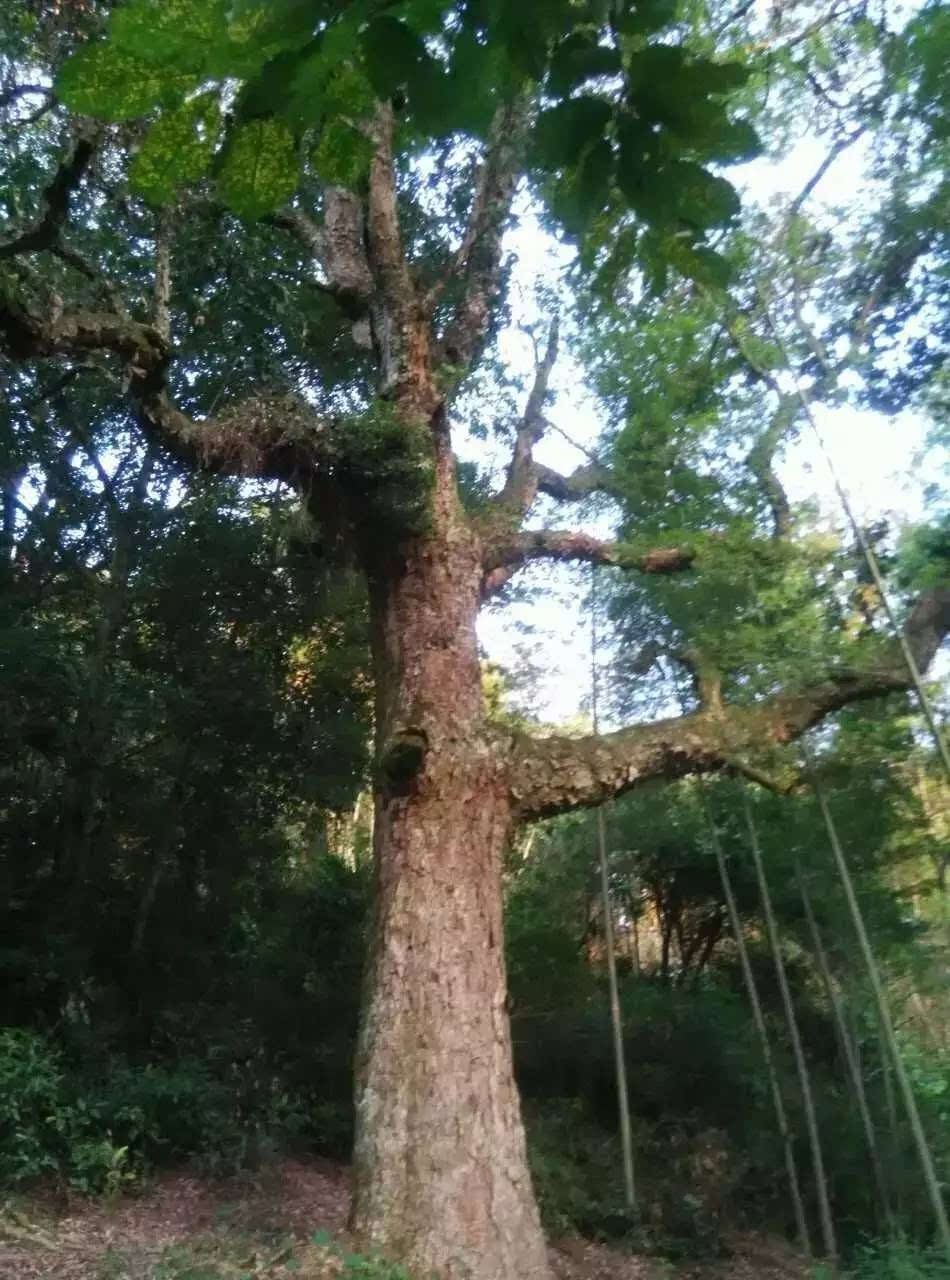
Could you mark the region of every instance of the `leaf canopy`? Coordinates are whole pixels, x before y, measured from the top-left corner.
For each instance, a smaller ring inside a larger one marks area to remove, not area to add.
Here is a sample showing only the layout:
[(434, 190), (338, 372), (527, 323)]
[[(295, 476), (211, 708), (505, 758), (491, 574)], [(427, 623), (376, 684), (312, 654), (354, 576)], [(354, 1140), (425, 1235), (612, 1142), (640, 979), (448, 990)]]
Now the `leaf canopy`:
[(367, 173), (369, 154), (364, 128), (380, 99), (394, 102), (400, 124), (400, 145), (407, 156), (455, 134), (483, 140), (499, 103), (527, 93), (537, 104), (529, 160), (554, 213), (571, 235), (583, 237), (599, 216), (621, 217), (628, 211), (658, 231), (660, 244), (672, 230), (692, 252), (676, 254), (680, 270), (702, 261), (694, 255), (707, 231), (732, 220), (738, 204), (727, 182), (703, 166), (750, 158), (758, 146), (751, 123), (730, 118), (729, 98), (748, 78), (748, 67), (689, 53), (666, 34), (676, 15), (668, 0), (618, 6), (538, 0), (515, 6), (492, 0), (467, 0), (453, 5), (414, 0), (385, 5), (248, 0), (134, 0), (111, 13), (104, 37), (73, 54), (60, 73), (57, 88), (64, 102), (76, 111), (110, 121), (151, 120), (132, 183), (153, 204), (171, 199), (177, 187), (213, 174), (222, 197), (239, 216), (266, 216), (294, 194), (308, 162), (320, 179), (345, 186), (357, 186)]

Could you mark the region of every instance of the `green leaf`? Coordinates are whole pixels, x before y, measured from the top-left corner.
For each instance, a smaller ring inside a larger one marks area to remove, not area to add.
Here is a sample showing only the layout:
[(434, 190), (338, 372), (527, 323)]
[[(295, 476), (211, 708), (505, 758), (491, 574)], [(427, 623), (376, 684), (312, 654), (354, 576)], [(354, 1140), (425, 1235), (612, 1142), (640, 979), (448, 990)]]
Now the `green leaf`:
[(725, 179), (709, 173), (699, 165), (688, 161), (674, 160), (654, 166), (639, 150), (631, 147), (629, 139), (636, 133), (629, 131), (621, 135), (620, 162), (618, 168), (618, 183), (634, 211), (647, 222), (657, 227), (676, 227), (685, 225), (701, 231), (727, 222), (739, 211), (739, 200), (734, 188)]
[(707, 59), (688, 58), (681, 48), (655, 44), (632, 54), (628, 62), (629, 102), (636, 115), (643, 121), (668, 127), (684, 142), (702, 148), (705, 139), (720, 129), (729, 127), (724, 105), (714, 100), (744, 84), (749, 74), (747, 68), (737, 63), (715, 63)]
[(722, 177), (711, 174), (700, 166), (691, 162), (675, 161), (665, 168), (664, 174), (668, 179), (675, 194), (678, 215), (685, 222), (701, 230), (725, 224), (738, 214), (740, 207), (739, 197), (733, 186)]
[(369, 80), (379, 95), (385, 99), (390, 98), (396, 90), (410, 83), (414, 77), (418, 67), (430, 59), (420, 36), (403, 22), (388, 15), (383, 15), (374, 19), (367, 27), (362, 36), (363, 55)]
[(571, 234), (582, 235), (609, 199), (615, 162), (613, 149), (607, 138), (602, 138), (586, 150), (577, 169), (563, 178), (554, 188), (551, 201), (553, 212)]
[(293, 195), (298, 182), (298, 164), (294, 139), (287, 125), (276, 119), (250, 121), (239, 127), (229, 144), (218, 178), (221, 191), (226, 203), (240, 216), (254, 219), (273, 211)]
[(674, 238), (669, 242), (667, 251), (671, 263), (685, 276), (713, 289), (724, 289), (730, 282), (733, 272), (732, 266), (726, 258), (710, 248), (699, 245), (692, 245), (680, 238)]
[(548, 83), (551, 92), (559, 96), (568, 94), (576, 87), (592, 77), (618, 74), (622, 69), (619, 53), (615, 50), (598, 44), (592, 36), (580, 33), (573, 33), (556, 46), (551, 62)]
[(220, 117), (217, 92), (207, 92), (193, 99), (174, 111), (164, 115), (152, 125), (132, 166), (130, 174), (131, 185), (151, 204), (162, 205), (171, 200), (179, 184), (195, 180), (208, 171), (216, 143)]
[(235, 118), (240, 121), (262, 118), (284, 112), (291, 114), (287, 104), (295, 98), (296, 86), (303, 71), (314, 61), (318, 62), (327, 77), (318, 37), (301, 48), (282, 51), (266, 62), (253, 77), (246, 82), (237, 97), (234, 108)]
[(110, 43), (99, 43), (84, 47), (65, 62), (56, 84), (56, 91), (61, 100), (75, 112), (109, 121), (123, 121), (141, 116), (158, 106), (177, 106), (187, 92), (200, 82), (200, 73), (193, 70), (177, 70), (148, 64)]
[(717, 123), (704, 140), (702, 148), (705, 158), (725, 163), (733, 163), (747, 161), (761, 154), (762, 144), (755, 129), (748, 121), (742, 120), (732, 121), (724, 120)]
[(535, 142), (536, 152), (541, 165), (552, 170), (576, 164), (584, 150), (604, 137), (612, 116), (612, 105), (601, 99), (586, 94), (566, 101), (541, 113), (535, 127)]
[(370, 140), (356, 129), (341, 120), (331, 120), (322, 132), (319, 143), (313, 154), (313, 163), (319, 177), (334, 185), (353, 188), (368, 171), (373, 155), (373, 146)]
[(228, 0), (130, 0), (113, 11), (108, 27), (110, 43), (146, 63), (168, 67), (199, 69), (205, 65), (211, 50), (223, 40), (227, 28)]
[(623, 7), (615, 20), (616, 29), (623, 34), (639, 36), (648, 35), (663, 28), (673, 22), (676, 16), (677, 0), (642, 0), (642, 2)]

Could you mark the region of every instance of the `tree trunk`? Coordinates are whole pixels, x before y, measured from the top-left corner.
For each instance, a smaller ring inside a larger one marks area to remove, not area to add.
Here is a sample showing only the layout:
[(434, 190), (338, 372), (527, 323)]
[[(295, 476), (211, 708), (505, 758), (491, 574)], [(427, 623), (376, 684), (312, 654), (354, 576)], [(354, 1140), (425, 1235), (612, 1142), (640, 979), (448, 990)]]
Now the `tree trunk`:
[(377, 695), (377, 766), (375, 835), (376, 911), (357, 1063), (357, 1118), (353, 1227), (362, 1244), (404, 1262), (414, 1274), (463, 1280), (542, 1280), (548, 1276), (546, 1252), (527, 1164), (525, 1141), (513, 1071), (503, 949), (501, 854), (512, 821), (505, 760), (484, 724), (475, 628), (480, 574), (477, 544), (453, 510), (454, 494), (436, 497), (436, 533), (369, 566)]

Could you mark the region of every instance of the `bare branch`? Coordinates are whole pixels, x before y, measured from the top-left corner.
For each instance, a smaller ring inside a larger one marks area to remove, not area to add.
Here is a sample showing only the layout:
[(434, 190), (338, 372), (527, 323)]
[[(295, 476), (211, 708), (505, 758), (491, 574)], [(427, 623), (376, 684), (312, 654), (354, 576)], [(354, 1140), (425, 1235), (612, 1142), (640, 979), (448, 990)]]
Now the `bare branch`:
[[(611, 734), (583, 738), (514, 736), (511, 772), (511, 793), (521, 819), (532, 820), (577, 808), (595, 805), (653, 779), (735, 769), (760, 782), (768, 777), (743, 761), (744, 754), (769, 745), (793, 741), (829, 714), (853, 703), (909, 688), (910, 680), (897, 643), (864, 668), (830, 673), (828, 678), (805, 688), (780, 692), (754, 705), (711, 707), (686, 716), (627, 728)], [(924, 593), (911, 612), (903, 633), (921, 669), (927, 667), (950, 630), (950, 587)]]
[(464, 276), (465, 283), (463, 296), (445, 330), (441, 344), (444, 358), (450, 364), (464, 368), (473, 361), (488, 331), (501, 277), (503, 234), (508, 221), (517, 184), (529, 117), (527, 99), (519, 97), (499, 108), (494, 119), (484, 162), (479, 175), (469, 223), (461, 246), (446, 274), (428, 295), (426, 303), (430, 312), (448, 281), (454, 277)]
[(863, 136), (865, 129), (863, 125), (854, 129), (851, 133), (839, 136), (815, 171), (789, 206), (786, 215), (786, 221), (790, 221), (799, 211), (839, 157)]
[(537, 470), (531, 451), (543, 434), (546, 425), (543, 411), (548, 391), (550, 376), (557, 358), (559, 335), (558, 321), (556, 316), (551, 322), (545, 353), (536, 364), (534, 381), (517, 433), (505, 485), (496, 500), (496, 506), (501, 506), (516, 516), (523, 517), (528, 513), (537, 493)]
[(605, 541), (574, 531), (538, 530), (507, 533), (486, 542), (483, 555), (485, 574), (483, 593), (486, 597), (499, 589), (519, 569), (532, 560), (549, 559), (564, 562), (574, 561), (611, 566), (655, 574), (665, 574), (680, 571), (691, 566), (696, 553), (689, 547), (660, 547), (647, 550), (617, 542)]

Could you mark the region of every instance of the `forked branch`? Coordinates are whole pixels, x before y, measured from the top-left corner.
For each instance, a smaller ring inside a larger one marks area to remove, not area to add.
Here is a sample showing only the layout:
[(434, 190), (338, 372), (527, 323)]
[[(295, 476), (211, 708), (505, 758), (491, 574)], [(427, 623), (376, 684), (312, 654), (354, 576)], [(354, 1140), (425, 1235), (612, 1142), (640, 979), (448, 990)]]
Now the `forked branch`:
[(542, 437), (546, 424), (543, 412), (548, 392), (550, 379), (557, 357), (559, 337), (558, 321), (556, 316), (551, 323), (545, 351), (536, 364), (534, 380), (523, 415), (517, 429), (511, 461), (509, 465), (505, 484), (495, 503), (518, 519), (526, 516), (534, 501), (538, 486), (538, 471), (533, 459), (533, 447)]
[(508, 222), (520, 171), (529, 117), (528, 101), (520, 96), (498, 108), (494, 119), (484, 161), (479, 174), (469, 221), (461, 244), (444, 275), (427, 295), (425, 303), (430, 313), (450, 281), (456, 277), (464, 280), (462, 296), (446, 326), (442, 341), (443, 358), (451, 365), (464, 369), (473, 361), (488, 331), (501, 280), (503, 235)]

